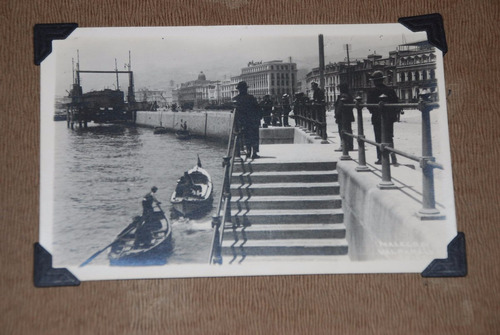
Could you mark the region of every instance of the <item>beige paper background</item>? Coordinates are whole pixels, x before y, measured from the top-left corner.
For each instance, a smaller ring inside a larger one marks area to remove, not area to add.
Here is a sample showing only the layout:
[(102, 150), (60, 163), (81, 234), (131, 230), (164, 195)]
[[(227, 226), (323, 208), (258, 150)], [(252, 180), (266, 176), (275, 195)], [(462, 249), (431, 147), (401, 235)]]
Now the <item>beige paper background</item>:
[[(5, 0), (0, 3), (1, 44), (0, 49), (0, 132), (1, 139), (0, 196), (0, 334), (423, 334), (492, 334), (500, 332), (499, 212), (500, 115), (497, 101), (500, 78), (498, 59), (500, 4), (497, 0), (413, 1), (384, 0), (379, 2), (354, 1), (325, 1), (175, 0), (45, 1)], [(33, 243), (38, 241), (39, 185), (39, 68), (33, 63), (33, 25), (37, 23), (77, 22), (80, 27), (121, 26), (289, 24), (395, 23), (399, 17), (435, 13), (443, 15), (449, 51), (444, 58), (448, 110), (458, 228), (466, 234), (469, 275), (464, 278), (444, 278), (426, 279), (417, 274), (287, 276), (144, 280), (85, 282), (78, 287), (48, 288), (41, 289), (33, 287)]]

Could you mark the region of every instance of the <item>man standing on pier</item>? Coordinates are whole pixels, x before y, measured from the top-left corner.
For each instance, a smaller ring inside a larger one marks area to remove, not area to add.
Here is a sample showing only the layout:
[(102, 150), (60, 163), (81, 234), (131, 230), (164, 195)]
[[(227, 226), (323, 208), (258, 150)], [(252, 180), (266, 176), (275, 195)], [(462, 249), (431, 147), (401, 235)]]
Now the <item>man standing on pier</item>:
[[(311, 86), (313, 93), (313, 109), (314, 113), (313, 114), (313, 118), (316, 122), (316, 130), (317, 134), (323, 137), (326, 127), (326, 118), (325, 99), (325, 95), (324, 91), (320, 88), (316, 82), (311, 82)], [(318, 130), (319, 127), (319, 132)]]
[(265, 95), (260, 103), (264, 123), (263, 128), (267, 128), (271, 123), (271, 116), (273, 107), (273, 103), (270, 97), (270, 95)]
[[(389, 108), (385, 108), (384, 121), (385, 130), (386, 134), (386, 138), (382, 139), (382, 118), (378, 107), (372, 107), (368, 109), (372, 115), (371, 119), (374, 129), (375, 139), (377, 143), (389, 143), (390, 147), (394, 148), (394, 143), (393, 139), (394, 133), (394, 124), (397, 120), (399, 109)], [(370, 80), (373, 81), (374, 87), (369, 90), (367, 94), (367, 104), (377, 104), (382, 100), (380, 96), (385, 95), (384, 102), (389, 103), (397, 103), (399, 100), (394, 89), (389, 87), (384, 84), (384, 79), (385, 77), (381, 71), (374, 71), (371, 76)], [(381, 151), (377, 145), (377, 160), (374, 164), (381, 164)], [(395, 153), (391, 153), (392, 163), (396, 166), (398, 165)]]
[(248, 84), (244, 81), (242, 81), (237, 84), (236, 89), (240, 92), (233, 100), (236, 109), (235, 114), (235, 122), (237, 128), (244, 137), (244, 141), (247, 151), (247, 157), (251, 156), (253, 160), (261, 157), (258, 155), (259, 149), (259, 129), (262, 116), (261, 113), (261, 109), (256, 99), (253, 95), (248, 94)]
[(281, 100), (282, 106), (282, 111), (283, 127), (289, 127), (289, 115), (291, 111), (290, 101), (289, 98), (288, 94), (284, 94), (282, 97), (282, 102)]
[(340, 100), (344, 104), (352, 104), (354, 101), (352, 97), (349, 93), (349, 88), (347, 83), (342, 83), (338, 85), (340, 95), (339, 95), (334, 105), (335, 107), (335, 120), (338, 126), (339, 135), (341, 140), (341, 147), (335, 151), (342, 151), (344, 145), (346, 146), (348, 151), (353, 151), (353, 137), (343, 135), (343, 131), (347, 132), (352, 134), (352, 124), (355, 120), (352, 108), (345, 108), (347, 107), (340, 108)]

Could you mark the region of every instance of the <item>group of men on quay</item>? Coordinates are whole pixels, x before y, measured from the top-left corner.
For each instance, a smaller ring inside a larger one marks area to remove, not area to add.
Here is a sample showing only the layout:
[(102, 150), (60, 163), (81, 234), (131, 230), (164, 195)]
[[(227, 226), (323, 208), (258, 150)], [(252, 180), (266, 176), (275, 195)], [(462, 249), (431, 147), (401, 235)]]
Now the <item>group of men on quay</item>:
[[(235, 106), (235, 130), (243, 135), (243, 142), (248, 156), (254, 159), (260, 158), (259, 153), (259, 127), (266, 128), (270, 126), (281, 126), (288, 127), (290, 115), (292, 111), (297, 126), (300, 118), (311, 118), (314, 122), (311, 129), (326, 139), (326, 113), (325, 94), (316, 82), (311, 82), (312, 94), (312, 99), (301, 93), (296, 93), (292, 104), (288, 95), (284, 94), (279, 105), (275, 105), (268, 94), (263, 99), (260, 104), (253, 95), (248, 94), (248, 84), (243, 81), (238, 83), (236, 88), (239, 94), (232, 99)], [(394, 123), (398, 121), (401, 110), (394, 108), (388, 108), (383, 119), (379, 107), (369, 107), (376, 143), (389, 143), (389, 147), (394, 147)], [(347, 83), (342, 83), (338, 85), (340, 93), (334, 103), (334, 115), (339, 134), (352, 133), (352, 124), (355, 120), (352, 108), (342, 105), (355, 103)], [(373, 87), (367, 91), (367, 104), (378, 104), (383, 96), (384, 103), (398, 103), (399, 100), (394, 89), (389, 87), (384, 84), (385, 77), (381, 71), (374, 71), (371, 76)], [(348, 151), (354, 151), (353, 138), (349, 136), (341, 136), (341, 147), (336, 151), (341, 151), (345, 145)], [(374, 164), (381, 164), (381, 151), (377, 146), (377, 160)], [(398, 166), (396, 155), (391, 153), (392, 164)], [(385, 134), (386, 138), (382, 140), (382, 119), (384, 120)]]

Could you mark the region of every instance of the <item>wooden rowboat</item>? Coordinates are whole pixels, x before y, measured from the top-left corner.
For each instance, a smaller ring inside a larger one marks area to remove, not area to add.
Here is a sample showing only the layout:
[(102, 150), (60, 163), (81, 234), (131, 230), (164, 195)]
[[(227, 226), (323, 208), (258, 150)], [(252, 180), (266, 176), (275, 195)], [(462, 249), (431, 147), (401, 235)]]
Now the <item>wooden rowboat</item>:
[(166, 263), (166, 259), (168, 252), (172, 247), (172, 231), (171, 224), (160, 207), (156, 206), (153, 213), (146, 219), (141, 216), (136, 217), (132, 223), (119, 234), (113, 243), (108, 255), (111, 265), (128, 265), (132, 264), (141, 265), (146, 265), (151, 264), (158, 265), (158, 262)]
[(188, 130), (184, 130), (180, 129), (175, 132), (177, 138), (182, 140), (186, 140), (191, 138), (191, 135), (189, 131)]
[[(198, 157), (198, 164), (186, 172), (188, 176), (185, 175), (178, 180), (176, 188), (171, 197), (171, 202), (175, 211), (184, 216), (189, 217), (201, 217), (207, 210), (211, 209), (213, 201), (213, 187), (212, 180), (208, 172), (201, 167), (201, 163)], [(184, 182), (186, 177), (190, 178), (190, 183), (192, 186), (188, 189), (185, 187), (181, 187)]]

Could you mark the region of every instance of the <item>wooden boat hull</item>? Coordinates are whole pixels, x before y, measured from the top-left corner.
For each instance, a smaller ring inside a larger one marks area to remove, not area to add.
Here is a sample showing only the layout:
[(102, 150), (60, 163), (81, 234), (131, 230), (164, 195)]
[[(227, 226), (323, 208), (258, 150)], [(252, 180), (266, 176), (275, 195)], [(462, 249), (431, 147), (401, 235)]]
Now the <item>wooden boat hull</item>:
[(213, 198), (209, 198), (202, 201), (191, 200), (185, 200), (174, 202), (173, 205), (174, 210), (180, 214), (187, 217), (198, 217), (203, 216), (206, 212), (212, 208)]
[[(155, 211), (146, 223), (142, 217), (139, 217), (123, 231), (127, 231), (132, 225), (136, 226), (125, 234), (119, 234), (112, 246), (108, 256), (111, 265), (157, 265), (166, 263), (166, 259), (168, 252), (172, 247), (172, 231), (170, 223), (162, 211)], [(141, 226), (151, 233), (145, 244), (139, 244), (137, 239), (139, 232)]]
[(163, 134), (168, 132), (168, 131), (165, 127), (157, 126), (159, 127), (155, 127), (153, 133), (156, 134)]
[(176, 191), (173, 192), (171, 199), (172, 206), (175, 211), (180, 214), (187, 217), (200, 217), (212, 208), (213, 198), (213, 186), (211, 178), (207, 171), (197, 165), (187, 172), (192, 178), (194, 183), (200, 190), (187, 196), (177, 195)]
[(187, 130), (177, 130), (176, 133), (175, 132), (177, 138), (182, 140), (186, 140), (191, 138), (191, 135), (189, 131)]

